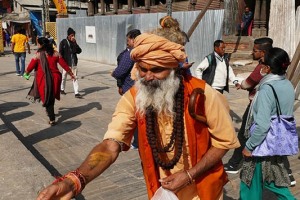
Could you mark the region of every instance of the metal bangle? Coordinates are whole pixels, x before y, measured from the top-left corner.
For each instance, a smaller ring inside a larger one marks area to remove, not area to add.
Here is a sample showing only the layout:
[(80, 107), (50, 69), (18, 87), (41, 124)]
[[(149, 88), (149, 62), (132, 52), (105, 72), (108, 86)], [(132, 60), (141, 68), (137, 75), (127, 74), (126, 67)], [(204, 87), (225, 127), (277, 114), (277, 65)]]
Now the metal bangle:
[(185, 170), (186, 173), (189, 179), (188, 185), (189, 183), (190, 185), (193, 181), (193, 179), (191, 175), (188, 170)]

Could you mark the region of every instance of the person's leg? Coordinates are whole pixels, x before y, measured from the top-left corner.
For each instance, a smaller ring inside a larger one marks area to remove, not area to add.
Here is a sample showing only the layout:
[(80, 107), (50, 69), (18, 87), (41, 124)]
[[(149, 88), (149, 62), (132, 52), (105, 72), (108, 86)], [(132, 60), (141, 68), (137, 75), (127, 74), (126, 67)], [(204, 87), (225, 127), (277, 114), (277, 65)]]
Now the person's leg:
[(240, 129), (238, 133), (238, 138), (241, 146), (240, 147), (235, 149), (233, 154), (226, 165), (225, 171), (234, 173), (239, 169), (239, 166), (243, 158), (242, 152), (245, 146), (245, 144), (247, 140), (244, 135), (247, 118), (249, 111), (250, 105), (249, 103), (243, 115), (242, 119), (242, 123)]
[(274, 183), (274, 182), (269, 183), (265, 182), (264, 187), (265, 185), (265, 188), (273, 192), (278, 198), (278, 200), (294, 200), (297, 198), (295, 198), (287, 187), (277, 187)]
[(247, 36), (247, 28), (246, 30), (244, 26), (243, 29), (241, 31), (241, 35), (243, 36)]
[(224, 90), (222, 89), (215, 89), (222, 94), (223, 94)]
[(54, 110), (55, 98), (53, 94), (50, 98), (51, 98), (50, 102), (49, 103), (47, 107), (46, 105), (46, 111), (49, 118), (49, 124), (51, 125), (55, 125), (55, 114)]
[(66, 72), (63, 68), (62, 74), (61, 89), (61, 93), (64, 94), (65, 94), (64, 89), (65, 91), (66, 82), (67, 74), (67, 70)]
[(241, 24), (238, 24), (236, 28), (237, 29), (237, 33), (236, 36), (239, 36), (241, 33)]
[(21, 70), (20, 74), (23, 76), (25, 69), (25, 64), (26, 56), (26, 52), (22, 52), (24, 53), (21, 53)]
[(138, 149), (138, 128), (136, 128), (134, 132), (134, 135), (132, 145), (132, 149)]
[(292, 169), (291, 171), (290, 164), (288, 158), (289, 157), (285, 157), (285, 159), (283, 161), (284, 167), (286, 168), (289, 175), (290, 181), (290, 186), (294, 186), (296, 185), (296, 181), (292, 174)]
[[(75, 81), (74, 79), (73, 81), (73, 85), (75, 96), (76, 97), (80, 97), (79, 91), (79, 87), (78, 80), (77, 77)], [(78, 70), (77, 66), (73, 66), (72, 69), (72, 71), (75, 76), (76, 78), (77, 76), (78, 72)]]
[(46, 107), (47, 114), (49, 118), (50, 121), (55, 121), (54, 106), (55, 105), (50, 105)]
[(248, 187), (245, 183), (241, 181), (240, 188), (240, 199), (243, 200), (257, 200), (262, 199), (263, 190), (262, 175), (262, 170), (261, 163), (256, 163), (253, 177), (251, 183), (250, 187)]
[(19, 63), (20, 53), (14, 53), (16, 66), (16, 74), (19, 75), (20, 73), (20, 64)]

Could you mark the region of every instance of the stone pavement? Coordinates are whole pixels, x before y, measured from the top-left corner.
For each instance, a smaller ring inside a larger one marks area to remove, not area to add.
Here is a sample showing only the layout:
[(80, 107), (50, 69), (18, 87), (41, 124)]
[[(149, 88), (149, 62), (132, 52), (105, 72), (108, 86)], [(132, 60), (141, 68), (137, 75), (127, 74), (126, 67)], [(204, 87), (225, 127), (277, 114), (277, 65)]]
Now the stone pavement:
[[(52, 182), (55, 176), (63, 174), (78, 167), (94, 145), (101, 141), (117, 102), (120, 97), (117, 92), (116, 81), (109, 75), (114, 66), (79, 59), (79, 84), (83, 99), (75, 99), (71, 81), (67, 82), (66, 95), (61, 96), (61, 101), (56, 101), (55, 108), (58, 124), (52, 127), (48, 125), (48, 120), (43, 107), (39, 103), (33, 104), (25, 98), (32, 83), (33, 77), (28, 81), (15, 75), (14, 56), (10, 54), (0, 57), (0, 151), (0, 199), (11, 200), (23, 199), (27, 200), (35, 198), (40, 189)], [(117, 161), (102, 175), (89, 184), (80, 196), (75, 199), (82, 200), (143, 200), (147, 199), (143, 176), (137, 150), (121, 153)], [(226, 94), (229, 101), (236, 131), (240, 128), (241, 117), (248, 102), (246, 91), (231, 89), (231, 93)], [(238, 199), (239, 175), (229, 175), (230, 181), (224, 188), (225, 200)], [(295, 156), (291, 156), (290, 161), (294, 176), (297, 181), (296, 187), (290, 187), (291, 191), (300, 199), (300, 160)], [(300, 102), (296, 101), (296, 109), (295, 114), (298, 124), (298, 131), (300, 127)], [(265, 193), (265, 199), (277, 199), (271, 194)], [(224, 158), (225, 163), (232, 153), (232, 149)], [(26, 65), (32, 56), (27, 54)]]

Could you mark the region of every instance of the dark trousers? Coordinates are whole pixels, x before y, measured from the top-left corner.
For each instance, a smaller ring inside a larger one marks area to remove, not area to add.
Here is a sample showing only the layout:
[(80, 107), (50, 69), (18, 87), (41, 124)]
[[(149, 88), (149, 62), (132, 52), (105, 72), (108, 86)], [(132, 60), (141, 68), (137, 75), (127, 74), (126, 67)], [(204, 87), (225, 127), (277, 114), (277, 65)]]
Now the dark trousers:
[(54, 108), (55, 99), (54, 96), (52, 100), (51, 98), (51, 102), (45, 107), (46, 109), (46, 111), (50, 121), (55, 121), (55, 117)]
[(136, 128), (134, 132), (134, 136), (133, 140), (132, 145), (133, 146), (138, 148), (138, 128)]
[(246, 123), (250, 107), (250, 105), (249, 103), (243, 115), (242, 119), (242, 123), (239, 131), (237, 136), (241, 146), (240, 147), (235, 149), (233, 154), (231, 158), (229, 160), (228, 164), (232, 166), (233, 167), (238, 167), (241, 162), (243, 158), (242, 152), (245, 146), (245, 144), (247, 140), (244, 135)]

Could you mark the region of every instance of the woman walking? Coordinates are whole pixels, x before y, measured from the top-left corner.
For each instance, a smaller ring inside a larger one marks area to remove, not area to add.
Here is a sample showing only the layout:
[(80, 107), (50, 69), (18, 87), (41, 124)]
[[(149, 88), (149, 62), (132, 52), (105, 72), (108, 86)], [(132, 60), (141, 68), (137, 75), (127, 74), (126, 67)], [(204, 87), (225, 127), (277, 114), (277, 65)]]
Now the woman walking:
[[(264, 62), (265, 66), (262, 67), (261, 74), (263, 77), (257, 87), (257, 92), (252, 102), (249, 113), (245, 133), (245, 137), (248, 138), (243, 153), (245, 160), (243, 163), (241, 174), (241, 179), (240, 196), (241, 200), (258, 200), (262, 199), (263, 187), (275, 193), (278, 199), (295, 200), (288, 187), (290, 183), (289, 175), (287, 169), (284, 164), (288, 163), (287, 156), (276, 155), (266, 156), (255, 156), (254, 150), (263, 143), (267, 135), (271, 125), (271, 117), (276, 115), (276, 100), (275, 94), (277, 94), (279, 106), (277, 105), (281, 110), (282, 115), (293, 116), (294, 99), (295, 99), (294, 89), (290, 81), (286, 79), (285, 74), (290, 62), (289, 56), (283, 49), (277, 48), (273, 48), (264, 56)], [(250, 124), (255, 124), (255, 130), (250, 132), (248, 128)], [(289, 148), (299, 149), (296, 145)], [(261, 150), (257, 150), (262, 154), (265, 153)], [(289, 155), (288, 153), (284, 155)]]
[(59, 63), (63, 69), (68, 72), (72, 79), (76, 79), (72, 72), (70, 68), (59, 54), (58, 52), (54, 50), (48, 39), (44, 37), (38, 38), (38, 49), (36, 54), (34, 58), (30, 62), (25, 72), (24, 77), (29, 80), (29, 73), (35, 69), (35, 79), (31, 88), (28, 94), (29, 98), (33, 99), (33, 101), (37, 101), (41, 100), (49, 118), (49, 125), (55, 125), (55, 120), (54, 107), (55, 99), (60, 100), (60, 86), (62, 79), (61, 73), (58, 68), (57, 63)]

